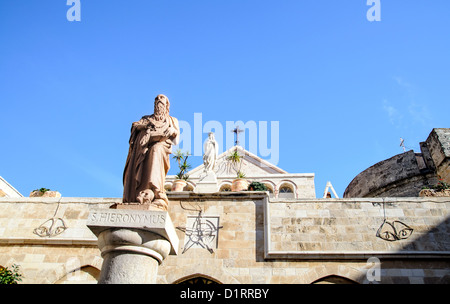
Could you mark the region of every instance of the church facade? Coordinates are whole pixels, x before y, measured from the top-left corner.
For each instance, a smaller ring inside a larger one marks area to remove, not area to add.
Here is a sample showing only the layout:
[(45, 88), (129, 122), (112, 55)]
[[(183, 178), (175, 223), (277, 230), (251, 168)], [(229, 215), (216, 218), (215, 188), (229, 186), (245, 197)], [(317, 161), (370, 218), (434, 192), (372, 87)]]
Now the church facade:
[[(215, 172), (217, 183), (217, 191), (222, 192), (231, 191), (233, 181), (236, 177), (236, 174), (226, 169), (226, 158), (236, 149), (242, 157), (242, 165), (241, 169), (245, 174), (245, 180), (263, 183), (266, 187), (270, 197), (276, 198), (281, 197), (293, 199), (298, 198), (315, 198), (314, 173), (289, 173), (239, 146), (234, 146), (217, 157)], [(189, 178), (186, 186), (184, 190), (189, 191), (197, 192), (197, 186), (201, 180), (204, 174), (204, 165), (202, 164), (189, 172)], [(174, 182), (177, 177), (168, 175), (166, 179), (166, 190), (171, 191)]]
[[(267, 163), (242, 149), (247, 179), (266, 184), (271, 191), (228, 191), (234, 175), (217, 170), (217, 182), (219, 191), (207, 193), (196, 191), (202, 177), (202, 166), (190, 171), (190, 186), (182, 191), (167, 192), (170, 203), (168, 212), (179, 240), (177, 254), (170, 255), (158, 266), (157, 283), (164, 284), (193, 283), (255, 284), (302, 283), (404, 283), (421, 284), (450, 282), (450, 197), (421, 197), (417, 195), (405, 197), (369, 197), (315, 198), (314, 174), (292, 174)], [(86, 225), (91, 210), (108, 210), (114, 205), (121, 202), (121, 198), (97, 198), (41, 197), (23, 197), (1, 178), (0, 217), (0, 266), (9, 267), (14, 264), (19, 265), (23, 276), (23, 283), (97, 283), (103, 259), (97, 245), (97, 238)], [(106, 215), (100, 218), (106, 222), (116, 222), (117, 218)], [(166, 178), (167, 190), (173, 184), (174, 176)], [(133, 220), (124, 215), (121, 220)], [(217, 159), (226, 157), (227, 151)], [(444, 155), (443, 163), (450, 158)]]

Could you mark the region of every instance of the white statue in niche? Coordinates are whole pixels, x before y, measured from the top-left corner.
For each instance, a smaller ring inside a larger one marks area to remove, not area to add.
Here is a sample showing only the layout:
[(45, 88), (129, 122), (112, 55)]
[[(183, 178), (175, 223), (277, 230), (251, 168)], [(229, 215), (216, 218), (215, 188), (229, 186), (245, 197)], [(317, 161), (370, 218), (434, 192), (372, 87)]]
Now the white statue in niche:
[(204, 145), (204, 151), (203, 160), (204, 168), (204, 172), (208, 173), (209, 172), (214, 172), (215, 167), (218, 156), (218, 144), (216, 140), (215, 141), (214, 133), (210, 132), (208, 136), (208, 138)]

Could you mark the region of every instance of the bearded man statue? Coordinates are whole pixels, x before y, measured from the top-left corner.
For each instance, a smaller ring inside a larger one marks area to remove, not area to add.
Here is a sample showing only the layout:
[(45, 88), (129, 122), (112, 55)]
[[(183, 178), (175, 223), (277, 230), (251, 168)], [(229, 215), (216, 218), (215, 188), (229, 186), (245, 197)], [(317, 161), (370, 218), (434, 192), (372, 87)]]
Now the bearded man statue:
[(139, 121), (132, 123), (131, 133), (129, 143), (129, 151), (125, 166), (123, 177), (124, 192), (123, 195), (123, 204), (132, 203), (146, 204), (166, 211), (169, 203), (164, 189), (165, 179), (170, 167), (170, 155), (172, 152), (172, 145), (178, 145), (180, 132), (177, 118), (169, 116), (170, 103), (168, 98), (164, 95), (160, 94), (155, 98), (154, 109), (154, 114), (143, 116)]

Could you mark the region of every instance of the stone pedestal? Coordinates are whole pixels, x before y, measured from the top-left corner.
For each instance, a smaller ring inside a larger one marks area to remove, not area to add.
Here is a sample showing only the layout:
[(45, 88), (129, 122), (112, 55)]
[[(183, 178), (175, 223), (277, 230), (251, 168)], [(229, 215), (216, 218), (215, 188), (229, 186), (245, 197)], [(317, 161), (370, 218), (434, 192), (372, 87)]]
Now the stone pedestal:
[(104, 259), (100, 277), (99, 284), (136, 284), (155, 283), (158, 267), (169, 254), (177, 254), (179, 240), (176, 234), (175, 229), (167, 212), (158, 211), (117, 209), (95, 209), (90, 212), (87, 225), (98, 238), (98, 246)]
[(194, 192), (197, 193), (214, 193), (219, 191), (217, 179), (216, 175), (213, 171), (209, 171), (209, 172), (203, 174), (200, 178), (198, 183), (197, 184)]

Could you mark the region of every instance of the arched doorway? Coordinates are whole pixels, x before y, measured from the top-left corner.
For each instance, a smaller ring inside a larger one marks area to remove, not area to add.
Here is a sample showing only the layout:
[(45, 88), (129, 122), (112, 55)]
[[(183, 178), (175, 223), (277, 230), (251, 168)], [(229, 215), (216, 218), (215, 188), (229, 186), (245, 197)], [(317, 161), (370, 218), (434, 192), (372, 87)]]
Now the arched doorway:
[(311, 283), (312, 284), (358, 284), (358, 283), (354, 281), (347, 278), (335, 275), (328, 275), (330, 276), (323, 277)]
[(100, 270), (96, 268), (89, 265), (87, 265), (80, 268), (74, 270), (68, 273), (63, 277), (56, 281), (55, 284), (97, 284), (100, 276)]
[(195, 274), (177, 280), (172, 284), (180, 284), (199, 285), (221, 284), (223, 284), (222, 283), (215, 279), (209, 276), (201, 274)]

